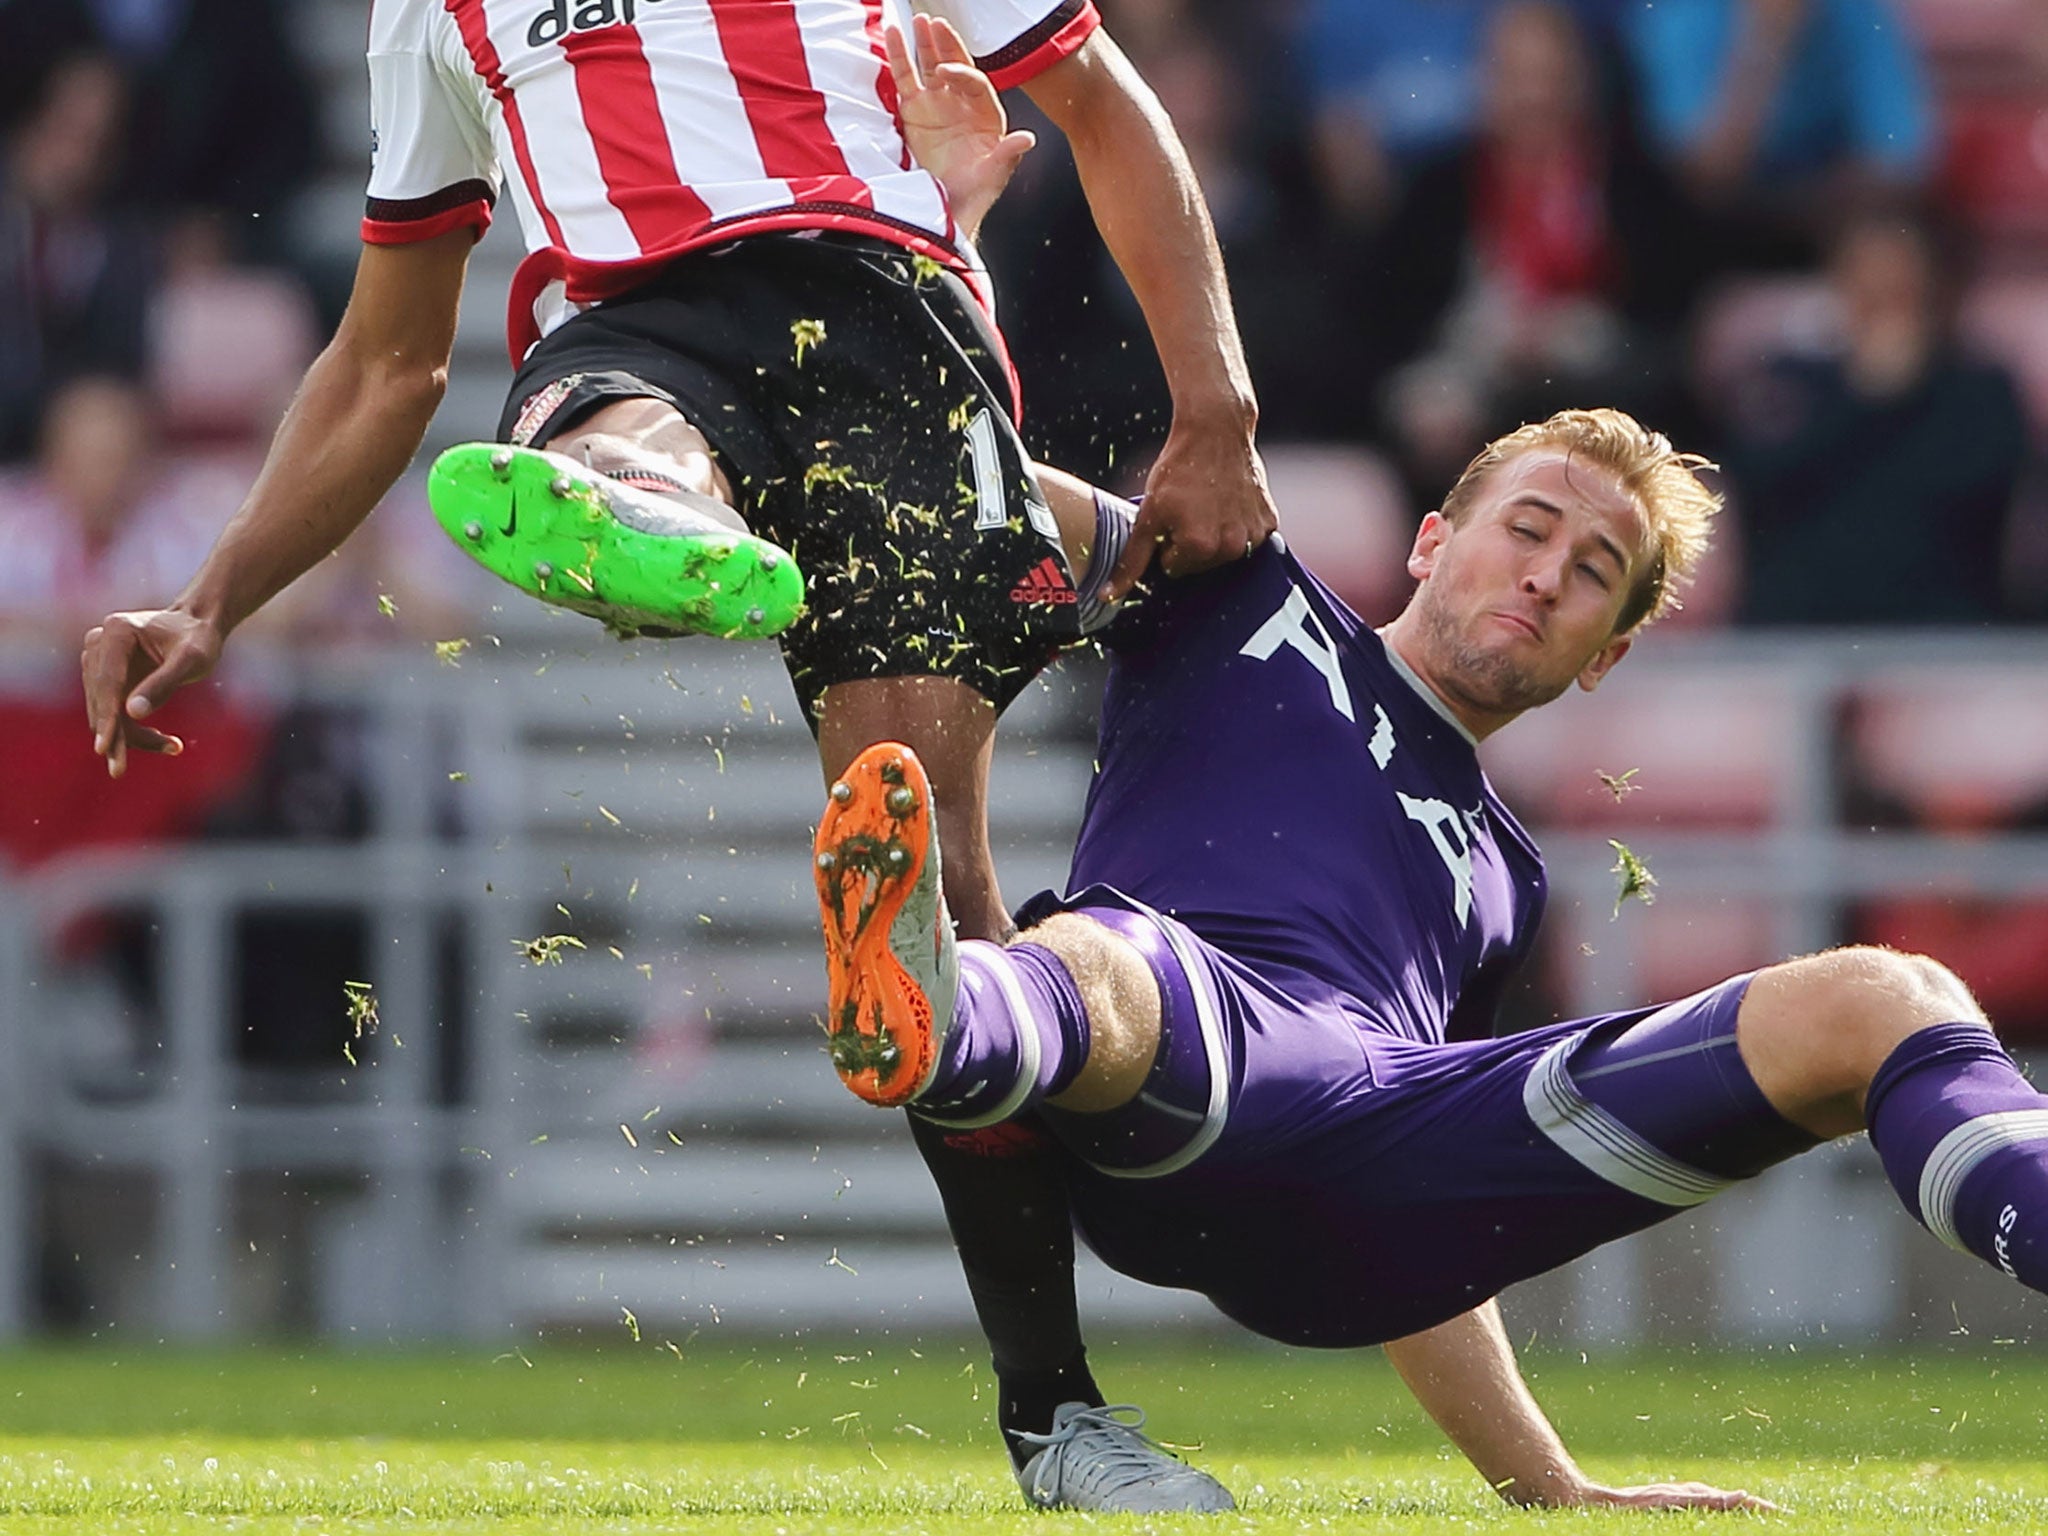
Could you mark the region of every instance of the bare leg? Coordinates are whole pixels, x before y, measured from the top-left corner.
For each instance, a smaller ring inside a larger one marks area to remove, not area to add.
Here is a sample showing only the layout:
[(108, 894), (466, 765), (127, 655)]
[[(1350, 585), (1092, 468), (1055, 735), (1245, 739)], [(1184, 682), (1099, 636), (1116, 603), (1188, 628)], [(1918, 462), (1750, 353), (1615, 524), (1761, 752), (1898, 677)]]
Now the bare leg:
[(1033, 472), (1055, 520), (1071, 571), (1077, 582), (1082, 579), (1092, 557), (1096, 528), (1094, 489), (1088, 482), (1046, 465), (1033, 463)]
[[(967, 686), (938, 677), (901, 677), (849, 682), (825, 690), (819, 735), (820, 756), (829, 782), (860, 752), (877, 741), (896, 740), (913, 748), (930, 776), (938, 811), (945, 897), (960, 936), (1005, 942), (1015, 934), (994, 871), (987, 826), (988, 782), (996, 717), (993, 707)], [(1033, 467), (1056, 521), (1068, 560), (1077, 580), (1086, 569), (1096, 534), (1094, 492), (1088, 483), (1044, 465)]]
[(828, 783), (863, 750), (878, 741), (900, 741), (915, 750), (930, 779), (937, 813), (945, 897), (961, 936), (1005, 941), (1013, 931), (998, 888), (987, 831), (987, 789), (996, 720), (996, 708), (965, 684), (947, 678), (916, 676), (853, 681), (828, 688), (824, 693), (818, 745)]
[(1061, 912), (1022, 936), (1053, 951), (1072, 975), (1088, 1014), (1091, 1041), (1086, 1062), (1071, 1086), (1047, 1103), (1077, 1113), (1101, 1113), (1128, 1103), (1138, 1095), (1158, 1054), (1162, 1025), (1162, 1006), (1157, 982), (1142, 955), (1125, 940), (1085, 916)]
[(1815, 1135), (1830, 1139), (1864, 1130), (1864, 1097), (1882, 1064), (1906, 1037), (1935, 1024), (1962, 1021), (1985, 1022), (1984, 1013), (1954, 973), (1931, 961), (1878, 948), (1859, 946), (1825, 952), (1764, 969), (1751, 982), (1737, 1017), (1737, 1041), (1741, 1057), (1764, 1096), (1780, 1114)]
[[(987, 836), (987, 787), (996, 714), (992, 705), (964, 685), (937, 677), (903, 677), (850, 682), (826, 690), (819, 734), (820, 759), (828, 780), (876, 740), (900, 740), (917, 752), (932, 780), (938, 810), (947, 902), (963, 937), (1005, 940), (1013, 931), (1000, 895)], [(744, 529), (730, 484), (702, 431), (664, 401), (641, 397), (608, 402), (544, 445), (607, 474), (665, 489), (664, 481), (695, 504), (708, 500), (733, 526)], [(1072, 564), (1085, 566), (1094, 531), (1093, 493), (1085, 483), (1053, 470), (1040, 471)]]
[(748, 530), (735, 508), (736, 498), (703, 433), (666, 402), (640, 396), (607, 402), (580, 420), (575, 427), (548, 440), (544, 448), (579, 460), (597, 471), (681, 499), (741, 531)]
[[(1004, 1430), (1048, 1430), (1053, 1406), (1068, 1400), (1103, 1401), (1086, 1367), (1074, 1293), (1071, 1216), (1056, 1162), (1047, 1150), (1014, 1146), (999, 1160), (950, 1146), (939, 1128), (911, 1117), (915, 1141), (936, 1181), (1001, 1381), (1000, 1417)], [(987, 791), (995, 722), (994, 707), (963, 685), (931, 676), (852, 682), (826, 690), (819, 734), (821, 761), (828, 781), (875, 740), (902, 740), (917, 752), (932, 780), (945, 863), (945, 896), (962, 936), (1007, 941), (1014, 932), (994, 872), (987, 831)], [(664, 479), (699, 510), (743, 528), (733, 490), (702, 432), (664, 401), (640, 398), (611, 401), (544, 445), (603, 472), (661, 490)], [(1076, 576), (1086, 568), (1096, 531), (1092, 488), (1071, 476), (1041, 468), (1039, 477)], [(1062, 1100), (1078, 1110), (1093, 1107), (1103, 1092), (1129, 1097), (1121, 1077), (1076, 1084)], [(1158, 1028), (1156, 991), (1151, 1001), (1154, 1049)], [(1109, 1050), (1105, 1072), (1125, 1058)], [(1025, 1448), (1012, 1442), (1010, 1449), (1021, 1465)]]

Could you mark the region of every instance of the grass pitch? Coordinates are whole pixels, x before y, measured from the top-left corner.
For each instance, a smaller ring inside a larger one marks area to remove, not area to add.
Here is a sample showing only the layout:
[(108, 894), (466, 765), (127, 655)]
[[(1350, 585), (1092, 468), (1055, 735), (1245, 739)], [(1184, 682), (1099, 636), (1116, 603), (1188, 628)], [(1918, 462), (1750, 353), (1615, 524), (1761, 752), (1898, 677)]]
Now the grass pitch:
[[(202, 1354), (148, 1347), (34, 1351), (0, 1357), (0, 1532), (330, 1532), (589, 1536), (593, 1533), (1037, 1533), (1103, 1522), (1025, 1511), (996, 1449), (987, 1366), (964, 1345), (688, 1342), (671, 1350), (652, 1337), (636, 1350), (539, 1345), (495, 1357), (244, 1351)], [(1935, 1356), (1651, 1356), (1611, 1361), (1538, 1353), (1527, 1363), (1537, 1391), (1590, 1471), (1612, 1483), (1684, 1476), (1751, 1488), (1790, 1507), (1764, 1529), (1877, 1534), (2048, 1529), (2048, 1360), (2019, 1345)], [(1226, 1479), (1245, 1508), (1239, 1517), (1111, 1520), (1130, 1531), (1276, 1532), (1352, 1528), (1392, 1533), (1653, 1528), (1657, 1533), (1758, 1528), (1747, 1516), (1533, 1514), (1503, 1507), (1438, 1439), (1379, 1357), (1144, 1343), (1098, 1349), (1104, 1379), (1151, 1409), (1153, 1430)]]

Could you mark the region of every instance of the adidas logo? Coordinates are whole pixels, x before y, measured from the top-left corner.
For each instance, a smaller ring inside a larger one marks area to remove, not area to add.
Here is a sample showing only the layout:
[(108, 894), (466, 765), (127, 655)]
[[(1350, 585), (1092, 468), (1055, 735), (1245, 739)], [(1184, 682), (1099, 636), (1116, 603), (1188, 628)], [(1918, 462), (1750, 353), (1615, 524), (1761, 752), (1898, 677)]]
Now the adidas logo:
[(1069, 605), (1078, 603), (1079, 598), (1058, 561), (1052, 557), (1046, 557), (1009, 593), (1012, 603), (1027, 604)]
[(528, 46), (538, 48), (559, 41), (570, 32), (584, 32), (621, 24), (633, 25), (639, 6), (657, 4), (662, 0), (552, 0), (551, 4), (531, 22), (527, 35)]

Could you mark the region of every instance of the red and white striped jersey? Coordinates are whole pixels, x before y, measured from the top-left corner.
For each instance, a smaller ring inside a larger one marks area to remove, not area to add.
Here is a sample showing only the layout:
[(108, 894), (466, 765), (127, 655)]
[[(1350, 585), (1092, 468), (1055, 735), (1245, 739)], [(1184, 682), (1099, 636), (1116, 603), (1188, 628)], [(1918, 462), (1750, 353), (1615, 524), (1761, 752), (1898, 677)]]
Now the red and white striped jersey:
[[(368, 54), (372, 88), (373, 158), (363, 239), (400, 244), (487, 223), (506, 173), (529, 253), (513, 285), (508, 337), (514, 360), (583, 305), (627, 291), (676, 254), (746, 234), (789, 229), (846, 229), (884, 237), (960, 270), (969, 270), (938, 182), (914, 164), (905, 144), (882, 41), (886, 24), (908, 27), (908, 0), (373, 0)], [(1020, 83), (1078, 48), (1099, 23), (1092, 0), (923, 0), (953, 22), (999, 87)]]

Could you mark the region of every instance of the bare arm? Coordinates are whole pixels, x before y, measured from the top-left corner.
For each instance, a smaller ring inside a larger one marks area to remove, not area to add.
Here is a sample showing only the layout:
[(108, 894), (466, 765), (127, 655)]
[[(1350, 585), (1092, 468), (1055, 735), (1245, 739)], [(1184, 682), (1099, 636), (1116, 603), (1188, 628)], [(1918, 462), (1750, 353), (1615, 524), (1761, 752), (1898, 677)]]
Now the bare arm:
[(1098, 227), (1143, 308), (1172, 396), (1175, 413), (1167, 442), (1149, 477), (1141, 519), (1112, 583), (1117, 596), (1138, 578), (1157, 544), (1170, 574), (1187, 574), (1242, 556), (1274, 530), (1277, 520), (1253, 440), (1258, 408), (1233, 313), (1221, 257), (1203, 196), (1173, 126), (1157, 99), (1114, 43), (1099, 30), (1082, 47), (1029, 82), (1025, 90), (1068, 138)]
[(1511, 1503), (1552, 1507), (1603, 1505), (1645, 1508), (1770, 1509), (1774, 1506), (1743, 1491), (1727, 1492), (1692, 1483), (1615, 1489), (1592, 1483), (1578, 1467), (1521, 1377), (1495, 1301), (1491, 1302), (1429, 1330), (1386, 1344), (1384, 1353), (1423, 1408), (1494, 1489)]
[(174, 691), (210, 672), (229, 633), (283, 588), (341, 545), (384, 496), (412, 459), (444, 391), (472, 231), (460, 230), (415, 245), (365, 246), (350, 305), (336, 336), (314, 362), (276, 434), (257, 481), (184, 592), (167, 609), (113, 614), (87, 633), (81, 663), (94, 747), (117, 778), (125, 769), (128, 749), (176, 753), (183, 743), (140, 722)]

